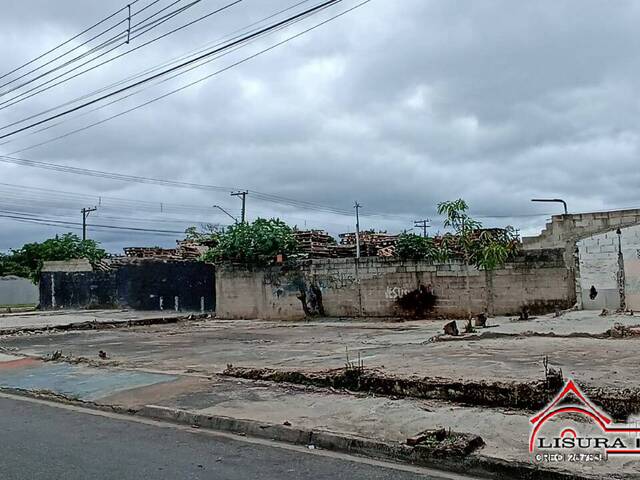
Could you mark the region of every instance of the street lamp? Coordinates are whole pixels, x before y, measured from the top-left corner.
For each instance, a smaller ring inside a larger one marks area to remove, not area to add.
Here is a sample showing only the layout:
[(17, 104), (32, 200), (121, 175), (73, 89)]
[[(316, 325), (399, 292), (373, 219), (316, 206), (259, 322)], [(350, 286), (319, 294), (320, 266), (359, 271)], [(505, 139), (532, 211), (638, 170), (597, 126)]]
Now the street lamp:
[(562, 203), (564, 207), (564, 214), (567, 215), (568, 213), (567, 203), (564, 200), (560, 199), (534, 199), (530, 200), (533, 202), (537, 202), (558, 203)]
[(217, 205), (213, 205), (213, 208), (217, 208), (218, 209), (228, 216), (233, 219), (236, 224), (238, 223), (238, 222), (237, 218), (230, 214), (228, 211), (221, 207)]

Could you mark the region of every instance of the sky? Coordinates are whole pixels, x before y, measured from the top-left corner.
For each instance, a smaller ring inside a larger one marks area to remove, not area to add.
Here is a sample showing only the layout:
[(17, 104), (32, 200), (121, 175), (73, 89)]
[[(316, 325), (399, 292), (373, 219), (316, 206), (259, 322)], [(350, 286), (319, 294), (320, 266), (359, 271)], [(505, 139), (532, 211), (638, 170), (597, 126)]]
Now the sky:
[[(218, 187), (206, 189), (120, 181), (0, 162), (0, 251), (81, 228), (81, 208), (98, 206), (88, 217), (89, 235), (114, 253), (126, 246), (172, 246), (187, 226), (208, 223), (224, 225), (234, 221), (214, 205), (239, 218), (241, 202), (229, 193), (247, 189), (247, 218), (279, 217), (300, 228), (326, 229), (333, 234), (355, 230), (354, 201), (361, 203), (361, 228), (399, 232), (412, 229), (416, 220), (431, 219), (431, 235), (443, 230), (436, 212), (438, 202), (464, 197), (473, 214), (487, 226), (513, 225), (524, 235), (535, 235), (562, 205), (531, 203), (531, 198), (564, 198), (572, 212), (640, 207), (639, 133), (640, 3), (632, 1), (556, 0), (517, 2), (506, 0), (373, 0), (332, 20), (361, 1), (343, 0), (317, 14), (247, 44), (173, 78), (165, 76), (33, 128), (0, 139), (0, 155), (98, 171)], [(132, 5), (132, 36), (124, 43), (129, 17), (122, 0), (85, 1), (9, 0), (0, 19), (0, 76), (0, 133), (0, 137), (132, 83), (101, 89), (195, 51), (209, 51), (233, 37), (277, 22), (322, 2), (288, 0), (200, 0), (162, 24), (149, 23), (194, 0), (139, 0)], [(11, 71), (66, 41), (120, 9), (117, 15), (44, 57), (8, 75)], [(218, 71), (214, 76), (145, 106), (108, 119)], [(225, 6), (223, 10), (149, 44), (143, 44)], [(329, 22), (250, 59), (253, 55), (324, 21)]]

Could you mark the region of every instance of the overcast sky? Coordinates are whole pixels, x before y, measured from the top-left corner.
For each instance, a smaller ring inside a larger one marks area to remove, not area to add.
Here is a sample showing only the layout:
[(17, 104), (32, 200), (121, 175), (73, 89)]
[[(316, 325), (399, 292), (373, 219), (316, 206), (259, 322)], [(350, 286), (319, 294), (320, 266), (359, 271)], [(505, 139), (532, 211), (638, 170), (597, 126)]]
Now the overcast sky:
[[(550, 213), (561, 213), (561, 206), (531, 204), (532, 197), (563, 197), (573, 212), (639, 206), (639, 83), (640, 3), (632, 1), (535, 1), (374, 0), (354, 11), (254, 59), (167, 98), (77, 134), (13, 155), (21, 158), (111, 172), (251, 190), (314, 204), (311, 210), (247, 198), (248, 217), (279, 216), (301, 227), (325, 228), (334, 234), (353, 230), (354, 218), (322, 210), (326, 207), (352, 212), (355, 199), (363, 205), (363, 216), (362, 227), (399, 231), (413, 227), (413, 220), (432, 218), (432, 233), (438, 232), (436, 202), (463, 197), (487, 226), (511, 224), (530, 235), (542, 228)], [(211, 205), (218, 204), (238, 217), (241, 202), (226, 191), (207, 191), (123, 182), (0, 163), (0, 215), (80, 222), (80, 208), (100, 204), (89, 223), (177, 231), (199, 222), (227, 223), (232, 220)], [(227, 10), (38, 95), (4, 109), (1, 103), (55, 75), (0, 96), (0, 127), (58, 105), (200, 48), (297, 2), (293, 0), (245, 0)], [(6, 0), (0, 20), (0, 69), (3, 74), (57, 45), (123, 6), (123, 1)], [(64, 123), (36, 134), (31, 130), (0, 141), (0, 154), (9, 154), (121, 112), (227, 66), (359, 3), (345, 0), (329, 10), (185, 74), (94, 112), (70, 114)], [(0, 217), (0, 251), (71, 230), (67, 227), (27, 223)], [(90, 236), (103, 242), (110, 251), (133, 245), (172, 245), (177, 234), (90, 229)], [(170, 21), (89, 64), (94, 65), (201, 16), (232, 1), (204, 0)], [(59, 54), (127, 17), (123, 13), (55, 53)], [(133, 19), (133, 23), (171, 4), (175, 0), (161, 0)], [(0, 94), (57, 65), (59, 61), (0, 89)], [(0, 80), (3, 84), (39, 65), (43, 60)], [(312, 0), (288, 12), (297, 12), (321, 2)], [(68, 59), (98, 44), (98, 40), (75, 51)], [(134, 13), (152, 1), (141, 0), (132, 7)], [(79, 194), (74, 196), (34, 188)], [(120, 31), (119, 26), (100, 40)]]

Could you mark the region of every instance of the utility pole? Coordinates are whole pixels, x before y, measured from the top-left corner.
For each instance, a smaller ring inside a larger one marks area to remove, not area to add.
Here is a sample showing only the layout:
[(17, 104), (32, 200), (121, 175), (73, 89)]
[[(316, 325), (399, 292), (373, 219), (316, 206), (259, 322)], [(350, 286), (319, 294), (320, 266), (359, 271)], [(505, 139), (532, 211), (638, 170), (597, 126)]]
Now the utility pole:
[(240, 192), (235, 192), (231, 193), (231, 196), (234, 196), (241, 197), (242, 202), (241, 219), (241, 223), (245, 223), (246, 217), (246, 196), (247, 196), (249, 192), (247, 191), (238, 191)]
[(427, 228), (430, 228), (430, 219), (423, 219), (425, 220), (414, 221), (414, 227), (418, 228), (418, 227), (423, 229), (423, 237), (427, 238)]
[(356, 213), (356, 258), (360, 258), (361, 254), (360, 253), (360, 233), (359, 214), (359, 210), (362, 206), (356, 201), (354, 206)]
[(87, 229), (86, 222), (87, 218), (91, 212), (93, 212), (97, 210), (97, 206), (92, 208), (83, 208), (81, 209), (82, 217), (82, 239), (84, 242), (87, 238)]

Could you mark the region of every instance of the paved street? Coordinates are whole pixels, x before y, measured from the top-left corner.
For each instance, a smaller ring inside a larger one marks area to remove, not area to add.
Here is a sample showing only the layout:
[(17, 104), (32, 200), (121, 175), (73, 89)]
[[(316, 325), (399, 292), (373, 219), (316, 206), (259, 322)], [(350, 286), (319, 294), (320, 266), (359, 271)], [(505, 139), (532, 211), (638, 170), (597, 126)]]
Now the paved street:
[(198, 479), (274, 479), (391, 479), (398, 480), (456, 478), (446, 475), (435, 477), (343, 459), (338, 456), (325, 456), (211, 435), (200, 430), (188, 431), (182, 428), (141, 423), (125, 419), (91, 415), (80, 410), (69, 410), (23, 400), (0, 397), (0, 436), (2, 447), (0, 459), (0, 477), (4, 480), (55, 480), (150, 479), (159, 480)]

